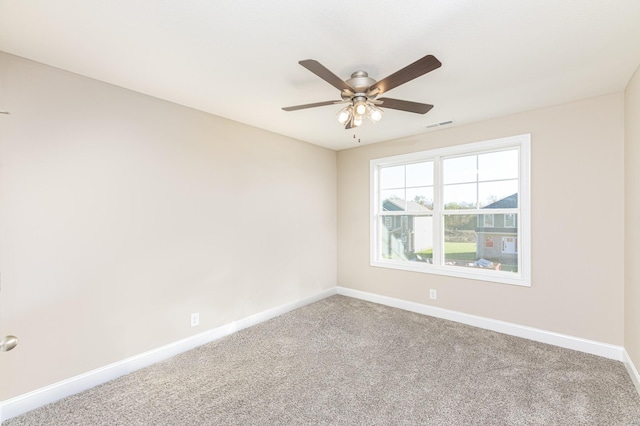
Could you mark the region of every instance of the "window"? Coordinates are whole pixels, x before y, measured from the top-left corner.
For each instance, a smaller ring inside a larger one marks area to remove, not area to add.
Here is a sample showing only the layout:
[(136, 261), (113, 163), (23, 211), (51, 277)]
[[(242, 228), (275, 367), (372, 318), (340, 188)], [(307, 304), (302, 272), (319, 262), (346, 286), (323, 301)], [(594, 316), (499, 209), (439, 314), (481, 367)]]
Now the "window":
[(377, 266), (521, 285), (530, 285), (529, 179), (530, 134), (489, 141), (371, 160), (371, 265)]
[(494, 246), (494, 241), (492, 237), (487, 237), (485, 240), (485, 248), (493, 248)]
[(483, 226), (486, 227), (494, 227), (494, 215), (492, 214), (485, 214), (484, 217), (484, 222)]
[(516, 224), (515, 217), (516, 219), (516, 215), (514, 214), (505, 214), (504, 217), (504, 227), (507, 228), (515, 228)]

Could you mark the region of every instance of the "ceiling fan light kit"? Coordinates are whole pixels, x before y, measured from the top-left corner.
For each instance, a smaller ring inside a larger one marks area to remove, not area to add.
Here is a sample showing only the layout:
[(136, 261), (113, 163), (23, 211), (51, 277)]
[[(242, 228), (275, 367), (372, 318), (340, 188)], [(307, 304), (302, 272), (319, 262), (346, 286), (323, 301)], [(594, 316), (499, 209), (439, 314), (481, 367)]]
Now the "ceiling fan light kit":
[(337, 115), (338, 122), (343, 125), (347, 125), (348, 122), (352, 121), (355, 127), (359, 126), (362, 122), (364, 117), (366, 117), (374, 123), (378, 122), (382, 117), (383, 111), (369, 102), (365, 101), (354, 105), (348, 105), (340, 110)]
[(364, 71), (357, 71), (352, 74), (350, 79), (344, 81), (337, 76), (317, 61), (311, 59), (298, 62), (301, 65), (341, 91), (341, 101), (327, 101), (281, 108), (286, 111), (291, 111), (335, 104), (348, 104), (337, 113), (338, 122), (348, 129), (360, 126), (365, 116), (375, 123), (382, 118), (383, 111), (379, 106), (386, 108), (421, 114), (428, 112), (434, 106), (432, 105), (389, 98), (376, 98), (383, 93), (440, 67), (441, 62), (432, 55), (428, 55), (377, 82)]

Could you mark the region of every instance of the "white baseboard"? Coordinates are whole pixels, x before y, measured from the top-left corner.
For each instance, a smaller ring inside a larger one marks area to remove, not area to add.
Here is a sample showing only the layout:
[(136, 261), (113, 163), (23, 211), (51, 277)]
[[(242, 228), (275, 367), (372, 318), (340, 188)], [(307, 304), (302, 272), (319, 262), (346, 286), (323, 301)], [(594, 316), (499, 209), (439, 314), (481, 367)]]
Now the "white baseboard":
[(282, 305), (187, 338), (117, 362), (30, 392), (4, 401), (0, 401), (0, 423), (11, 418), (40, 407), (114, 379), (142, 368), (164, 360), (202, 345), (216, 340), (241, 330), (271, 319), (291, 311), (336, 294), (335, 287), (307, 298)]
[(640, 374), (637, 369), (630, 357), (625, 349), (623, 352), (623, 361), (627, 370), (636, 389), (640, 396)]
[(463, 313), (436, 307), (355, 290), (342, 287), (338, 287), (337, 292), (339, 294), (409, 311), (457, 322), (510, 335), (596, 355), (623, 362), (623, 347), (585, 339), (525, 326)]
[(473, 326), (596, 355), (624, 362), (634, 384), (640, 394), (640, 375), (623, 347), (561, 334), (548, 331), (431, 306), (341, 287), (326, 290), (307, 298), (267, 310), (216, 328), (164, 346), (85, 373), (5, 401), (0, 401), (0, 422), (119, 377), (239, 331), (336, 294), (347, 296), (409, 311), (462, 323)]

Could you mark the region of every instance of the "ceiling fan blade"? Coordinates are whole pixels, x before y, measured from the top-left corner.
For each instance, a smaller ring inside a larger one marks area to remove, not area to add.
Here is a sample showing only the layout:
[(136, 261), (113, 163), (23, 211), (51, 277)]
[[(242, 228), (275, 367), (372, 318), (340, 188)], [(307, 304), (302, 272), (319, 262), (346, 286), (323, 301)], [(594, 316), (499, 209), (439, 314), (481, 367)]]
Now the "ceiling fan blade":
[(310, 71), (318, 76), (336, 88), (340, 90), (347, 90), (353, 93), (354, 89), (351, 87), (344, 81), (334, 74), (332, 72), (317, 61), (315, 60), (310, 59), (299, 61), (299, 64), (306, 68)]
[(385, 92), (438, 68), (443, 64), (431, 54), (424, 57), (383, 79), (372, 85), (369, 89), (370, 92), (379, 89), (378, 95)]
[(379, 107), (400, 110), (413, 113), (424, 114), (431, 110), (433, 107), (433, 105), (426, 104), (408, 101), (389, 98), (378, 98), (377, 100), (384, 102)]
[(285, 107), (281, 108), (285, 111), (292, 111), (304, 109), (317, 107), (335, 104), (343, 103), (343, 101), (323, 101), (325, 102), (320, 102), (295, 106)]

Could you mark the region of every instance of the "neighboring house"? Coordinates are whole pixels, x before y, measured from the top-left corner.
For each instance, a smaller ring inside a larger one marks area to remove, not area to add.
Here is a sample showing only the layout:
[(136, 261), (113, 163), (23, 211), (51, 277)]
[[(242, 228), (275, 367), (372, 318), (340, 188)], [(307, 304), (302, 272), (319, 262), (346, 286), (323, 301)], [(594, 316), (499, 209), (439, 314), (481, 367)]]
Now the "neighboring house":
[[(385, 216), (383, 220), (385, 221), (383, 229), (387, 230), (387, 235), (384, 239), (383, 256), (389, 258), (396, 258), (416, 260), (424, 260), (422, 259), (416, 259), (415, 252), (425, 249), (432, 248), (433, 244), (432, 225), (432, 216), (423, 216), (403, 215), (401, 216)], [(383, 201), (383, 211), (403, 211), (408, 210), (413, 212), (429, 210), (425, 206), (413, 201), (407, 201), (396, 199), (387, 199)]]
[[(478, 215), (478, 221), (476, 231), (476, 254), (479, 259), (488, 259), (495, 263), (510, 264), (517, 264), (517, 251), (518, 241), (517, 237), (518, 223), (516, 214), (497, 214), (484, 214)], [(489, 209), (516, 208), (518, 203), (518, 194), (516, 193), (486, 206), (482, 209)]]
[[(517, 215), (510, 213), (488, 213), (478, 215), (476, 232), (476, 259), (487, 263), (477, 265), (484, 267), (494, 267), (499, 263), (503, 265), (518, 265), (518, 240)], [(428, 261), (425, 256), (416, 257), (416, 252), (433, 247), (432, 222), (432, 216), (396, 215), (384, 216), (384, 229), (387, 234), (383, 238), (383, 257), (390, 258)], [(383, 211), (418, 211), (429, 210), (424, 206), (416, 202), (394, 199), (385, 199), (383, 203)], [(516, 193), (488, 205), (483, 208), (489, 210), (493, 209), (516, 208), (518, 201), (518, 194)]]

